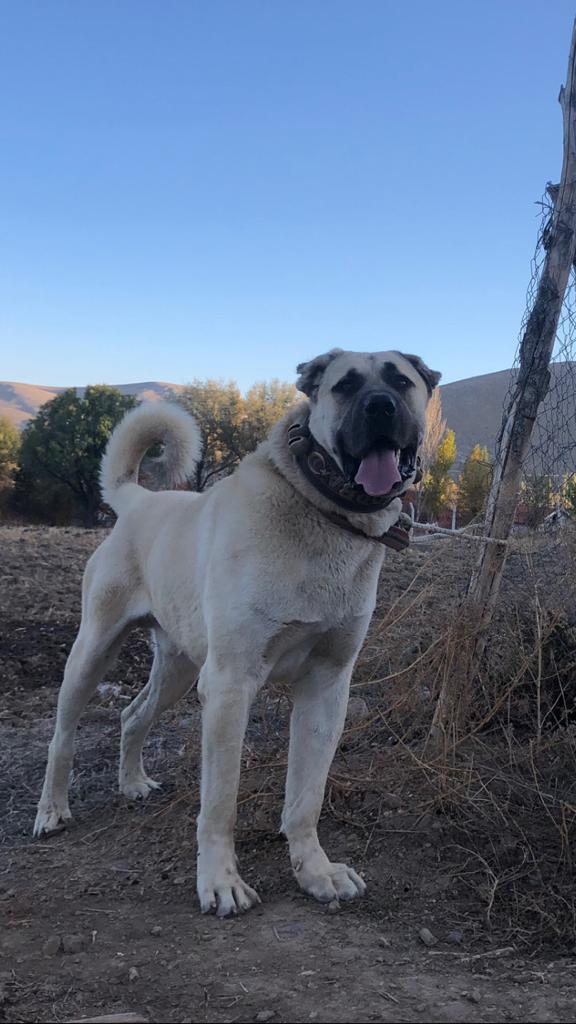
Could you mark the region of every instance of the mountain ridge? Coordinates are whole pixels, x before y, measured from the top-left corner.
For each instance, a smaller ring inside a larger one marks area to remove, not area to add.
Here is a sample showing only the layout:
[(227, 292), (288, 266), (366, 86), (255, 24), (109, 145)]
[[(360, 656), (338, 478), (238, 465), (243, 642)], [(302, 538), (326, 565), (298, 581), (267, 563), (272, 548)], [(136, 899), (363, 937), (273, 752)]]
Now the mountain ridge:
[[(457, 468), (461, 466), (473, 446), (478, 443), (487, 447), (491, 455), (501, 425), (504, 403), (514, 381), (516, 370), (507, 369), (467, 378), (441, 385), (442, 411), (449, 428), (455, 432), (458, 451)], [(551, 435), (563, 439), (564, 448), (558, 470), (572, 472), (576, 471), (576, 361), (551, 364), (551, 385), (538, 417), (532, 447), (543, 449)], [(68, 389), (60, 386), (35, 385), (23, 382), (0, 381), (0, 415), (4, 415), (16, 426), (23, 428), (45, 403)], [(134, 395), (138, 399), (158, 400), (182, 391), (185, 386), (163, 381), (144, 381), (114, 386), (122, 393)], [(86, 389), (83, 385), (74, 389), (80, 396)]]

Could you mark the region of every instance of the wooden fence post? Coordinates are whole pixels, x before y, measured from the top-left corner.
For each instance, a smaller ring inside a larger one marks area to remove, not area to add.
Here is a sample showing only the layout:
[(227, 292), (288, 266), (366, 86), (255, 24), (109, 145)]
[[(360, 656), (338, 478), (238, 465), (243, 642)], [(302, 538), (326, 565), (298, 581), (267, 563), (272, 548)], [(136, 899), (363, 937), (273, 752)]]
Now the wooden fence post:
[(466, 665), (466, 679), (457, 678), (458, 673), (447, 673), (440, 692), (432, 724), (431, 737), (436, 741), (446, 738), (456, 728), (463, 687), (469, 691), (474, 682), (485, 647), (487, 628), (492, 618), (498, 595), (507, 551), (506, 544), (513, 526), (520, 488), (522, 471), (538, 409), (548, 389), (550, 377), (549, 365), (553, 352), (562, 305), (576, 251), (576, 20), (573, 26), (566, 85), (561, 89), (559, 99), (563, 113), (563, 163), (560, 184), (549, 188), (554, 205), (545, 238), (546, 254), (533, 308), (530, 313), (520, 345), (518, 374), (497, 445), (494, 476), (487, 505), (485, 535), (498, 543), (485, 543), (471, 581), (463, 612), (476, 624), (474, 646)]

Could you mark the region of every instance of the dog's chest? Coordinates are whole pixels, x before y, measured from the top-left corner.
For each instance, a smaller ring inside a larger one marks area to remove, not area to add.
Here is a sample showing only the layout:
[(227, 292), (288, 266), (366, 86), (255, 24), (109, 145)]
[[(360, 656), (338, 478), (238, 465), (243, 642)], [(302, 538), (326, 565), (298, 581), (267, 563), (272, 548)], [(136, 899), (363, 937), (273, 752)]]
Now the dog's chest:
[(323, 552), (320, 558), (309, 552), (306, 559), (298, 560), (292, 565), (286, 565), (283, 573), (269, 580), (273, 605), (283, 609), (282, 618), (286, 621), (313, 622), (322, 623), (327, 629), (352, 616), (365, 615), (373, 610), (376, 594), (377, 583), (382, 560), (381, 553), (377, 552), (376, 557), (359, 559), (339, 558), (337, 553), (328, 559)]

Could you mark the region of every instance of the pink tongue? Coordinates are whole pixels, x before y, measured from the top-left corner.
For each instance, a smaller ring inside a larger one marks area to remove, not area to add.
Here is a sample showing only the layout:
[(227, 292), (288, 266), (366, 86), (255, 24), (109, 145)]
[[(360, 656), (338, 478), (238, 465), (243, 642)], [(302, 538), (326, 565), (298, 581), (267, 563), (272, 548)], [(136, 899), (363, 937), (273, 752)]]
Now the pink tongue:
[(363, 458), (355, 478), (355, 482), (363, 487), (367, 494), (373, 496), (387, 495), (397, 482), (402, 482), (395, 454), (391, 449), (378, 452), (373, 452)]

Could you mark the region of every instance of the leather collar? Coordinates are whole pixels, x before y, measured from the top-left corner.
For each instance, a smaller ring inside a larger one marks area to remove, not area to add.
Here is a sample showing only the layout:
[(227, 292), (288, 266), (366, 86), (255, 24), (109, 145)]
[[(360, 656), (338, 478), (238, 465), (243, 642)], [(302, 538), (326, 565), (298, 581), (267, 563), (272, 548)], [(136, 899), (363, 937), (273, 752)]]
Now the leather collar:
[(400, 552), (405, 550), (410, 545), (410, 530), (412, 526), (412, 521), (408, 515), (401, 513), (396, 524), (380, 535), (370, 535), (352, 524), (344, 517), (327, 511), (321, 510), (324, 516), (333, 523), (346, 531), (369, 540), (389, 547)]

